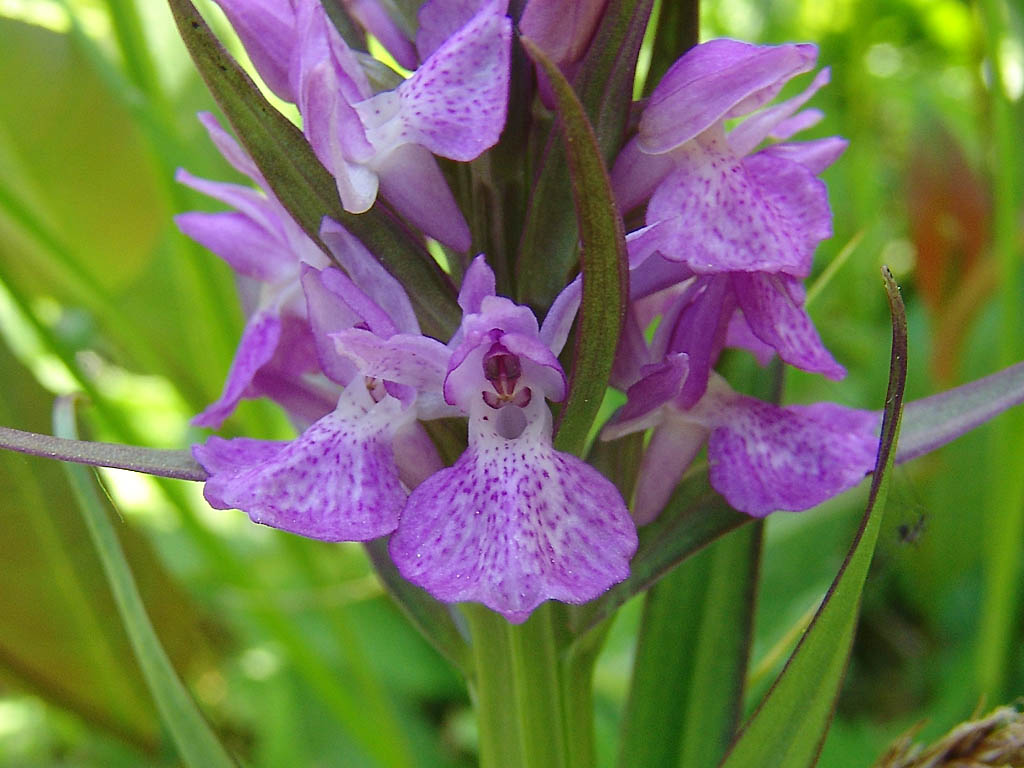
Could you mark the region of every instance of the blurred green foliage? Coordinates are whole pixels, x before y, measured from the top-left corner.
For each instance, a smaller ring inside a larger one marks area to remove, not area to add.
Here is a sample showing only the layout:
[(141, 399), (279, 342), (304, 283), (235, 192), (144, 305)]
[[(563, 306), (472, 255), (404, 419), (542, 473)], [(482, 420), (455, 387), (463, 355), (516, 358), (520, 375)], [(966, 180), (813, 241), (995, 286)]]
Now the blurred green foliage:
[[(172, 182), (176, 166), (213, 178), (236, 178), (205, 139), (192, 115), (214, 105), (192, 71), (164, 4), (89, 0), (0, 0), (0, 415), (8, 426), (39, 429), (49, 407), (45, 397), (19, 398), (36, 380), (52, 392), (86, 390), (92, 405), (83, 411), (91, 437), (175, 448), (201, 438), (186, 421), (218, 393), (243, 321), (229, 269), (178, 234), (172, 214), (209, 204)], [(835, 215), (835, 236), (818, 250), (818, 272), (857, 237), (853, 253), (810, 307), (826, 343), (851, 374), (838, 385), (795, 372), (787, 375), (785, 400), (794, 402), (828, 399), (858, 407), (880, 408), (888, 367), (889, 319), (877, 267), (887, 262), (902, 282), (910, 316), (910, 399), (974, 378), (998, 367), (996, 339), (1020, 329), (1002, 327), (995, 299), (1001, 275), (991, 250), (995, 163), (1022, 159), (995, 157), (980, 11), (963, 0), (719, 0), (703, 10), (701, 39), (725, 35), (765, 42), (814, 40), (834, 77), (812, 102), (826, 115), (811, 136), (844, 135), (851, 148), (825, 175)], [(380, 591), (358, 546), (320, 544), (250, 525), (242, 513), (209, 511), (192, 485), (108, 473), (108, 485), (125, 517), (124, 533), (147, 540), (157, 556), (139, 557), (136, 576), (157, 583), (168, 570), (182, 590), (182, 623), (212, 631), (218, 643), (187, 643), (173, 655), (208, 717), (250, 765), (381, 765), (392, 746), (397, 760), (416, 766), (472, 766), (474, 729), (467, 692), (447, 664), (412, 630)], [(927, 740), (972, 714), (985, 692), (993, 705), (1024, 691), (1020, 610), (1011, 619), (1013, 643), (997, 689), (984, 690), (976, 672), (987, 541), (1001, 532), (984, 521), (1000, 473), (1020, 472), (1021, 434), (993, 454), (988, 431), (982, 430), (896, 471), (847, 679), (820, 764), (829, 768), (870, 765), (890, 741), (922, 719)], [(41, 661), (51, 678), (90, 690), (92, 701), (56, 693), (43, 676), (19, 675), (13, 646), (43, 651), (70, 636), (60, 621), (27, 623), (5, 609), (0, 624), (35, 636), (0, 631), (0, 765), (176, 765), (174, 754), (154, 729), (148, 703), (135, 707), (135, 664), (125, 655), (124, 680), (115, 685), (88, 682), (101, 671), (82, 645), (58, 666)], [(838, 568), (864, 504), (863, 487), (804, 515), (776, 514), (766, 524), (748, 708), (763, 695)], [(43, 602), (59, 578), (91, 595), (90, 574), (12, 532), (27, 509), (52, 528), (67, 525), (71, 501), (45, 479), (55, 470), (40, 459), (0, 463), (0, 534), (7, 548), (0, 571)], [(595, 676), (598, 747), (603, 765), (613, 763), (640, 611), (628, 604), (611, 630)], [(1020, 14), (1007, 12), (998, 59), (1015, 126), (1021, 122), (1024, 57)], [(228, 424), (228, 431), (264, 437), (287, 437), (289, 426), (271, 406), (247, 401)], [(95, 621), (116, 623), (106, 597), (87, 600)], [(134, 716), (130, 729), (96, 713), (126, 711)], [(223, 16), (204, 3), (203, 12), (229, 38)], [(363, 706), (366, 724), (353, 726), (342, 713)], [(39, 502), (22, 502), (31, 485), (43, 486)], [(367, 741), (375, 733), (391, 745), (380, 750)]]

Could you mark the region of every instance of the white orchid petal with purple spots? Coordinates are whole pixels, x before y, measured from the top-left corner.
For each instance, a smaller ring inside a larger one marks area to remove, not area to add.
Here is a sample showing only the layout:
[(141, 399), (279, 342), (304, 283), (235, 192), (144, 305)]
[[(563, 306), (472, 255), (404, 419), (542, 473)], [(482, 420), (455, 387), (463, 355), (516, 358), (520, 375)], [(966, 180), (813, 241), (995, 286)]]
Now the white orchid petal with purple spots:
[(808, 275), (815, 245), (831, 235), (831, 217), (824, 184), (801, 165), (764, 154), (742, 159), (730, 152), (721, 139), (691, 143), (677, 155), (677, 168), (655, 191), (647, 211), (647, 225), (664, 224), (655, 248), (667, 258), (685, 262), (694, 272), (757, 271), (785, 272), (798, 276)]
[(400, 110), (405, 140), (424, 146), (435, 154), (459, 161), (471, 161), (496, 143), (504, 127), (508, 100), (511, 22), (505, 15), (508, 0), (491, 0), (466, 25), (445, 41), (397, 91), (402, 103)]
[(428, 337), (410, 334), (397, 334), (387, 339), (383, 339), (366, 330), (354, 328), (330, 335), (338, 354), (351, 359), (362, 375), (407, 385), (419, 390), (440, 390), (447, 371), (447, 365), (450, 352), (442, 343)]

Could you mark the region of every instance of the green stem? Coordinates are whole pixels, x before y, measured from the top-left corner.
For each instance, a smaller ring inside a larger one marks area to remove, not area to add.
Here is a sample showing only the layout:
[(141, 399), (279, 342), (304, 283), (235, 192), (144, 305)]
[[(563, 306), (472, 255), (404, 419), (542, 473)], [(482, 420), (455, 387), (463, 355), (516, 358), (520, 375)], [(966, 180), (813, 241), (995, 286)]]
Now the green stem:
[(517, 707), (512, 705), (515, 701), (511, 643), (502, 618), (475, 604), (465, 606), (464, 611), (470, 627), (474, 667), (471, 688), (478, 719), (480, 768), (515, 768), (524, 764)]
[(558, 641), (556, 614), (558, 606), (546, 604), (538, 608), (527, 622), (520, 625), (509, 624), (504, 618), (477, 605), (465, 606), (472, 637), (474, 667), (472, 684), (479, 725), (480, 764), (484, 768), (588, 768), (594, 764), (595, 755), (592, 716), (591, 671), (603, 633), (595, 633), (598, 642), (564, 651)]

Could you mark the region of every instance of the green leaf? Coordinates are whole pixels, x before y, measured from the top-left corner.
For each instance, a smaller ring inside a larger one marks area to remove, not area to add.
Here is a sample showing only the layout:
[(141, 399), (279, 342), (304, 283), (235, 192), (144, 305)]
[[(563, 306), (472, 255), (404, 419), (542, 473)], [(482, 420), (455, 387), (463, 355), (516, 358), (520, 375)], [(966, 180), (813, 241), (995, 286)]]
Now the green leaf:
[(849, 552), (814, 619), (773, 686), (740, 734), (720, 768), (746, 768), (752, 765), (769, 765), (781, 768), (807, 768), (815, 763), (829, 725), (853, 640), (862, 592), (881, 524), (899, 429), (906, 376), (907, 335), (905, 313), (899, 291), (887, 269), (883, 268), (892, 314), (893, 335), (889, 383), (886, 397), (879, 449), (866, 511)]
[[(573, 196), (570, 180), (570, 166), (563, 143), (556, 141), (553, 130), (545, 148), (540, 173), (533, 187), (517, 258), (517, 283), (519, 300), (536, 308), (546, 308), (570, 278), (576, 265), (579, 229), (575, 218), (568, 213)], [(600, 152), (605, 162), (610, 164), (621, 145), (630, 109), (636, 61), (652, 6), (652, 0), (610, 0), (573, 84), (588, 118), (591, 122)]]
[(729, 531), (751, 522), (752, 518), (733, 509), (709, 486), (706, 469), (689, 477), (677, 488), (666, 507), (655, 521), (639, 530), (639, 546), (631, 564), (631, 577), (614, 587), (596, 600), (582, 606), (571, 608), (571, 624), (573, 631), (580, 633), (589, 629), (614, 613), (616, 609), (632, 597), (649, 588), (681, 562)]
[[(181, 757), (188, 766), (196, 768), (230, 768), (235, 764), (203, 718), (174, 669), (151, 623), (105, 505), (101, 499), (90, 470), (77, 464), (65, 463), (64, 467), (106, 574), (118, 611), (147, 684)], [(70, 398), (61, 398), (55, 407), (54, 429), (59, 435), (74, 439), (77, 432)]]
[(205, 82), (279, 200), (312, 239), (319, 243), (319, 230), (324, 216), (330, 216), (363, 242), (388, 271), (407, 288), (424, 333), (440, 339), (448, 339), (458, 326), (461, 315), (456, 303), (454, 289), (421, 241), (417, 240), (398, 218), (385, 210), (380, 202), (364, 214), (352, 215), (342, 208), (333, 177), (321, 164), (298, 128), (268, 103), (248, 76), (222, 47), (190, 0), (168, 0), (181, 36)]
[(625, 767), (639, 765), (649, 768), (703, 768), (717, 763), (730, 743), (739, 720), (746, 673), (763, 523), (759, 521), (722, 537), (680, 565), (650, 590), (645, 599), (631, 689), (624, 714), (618, 765)]
[(530, 40), (523, 38), (522, 42), (529, 55), (544, 70), (555, 94), (568, 160), (582, 247), (581, 259), (583, 290), (567, 398), (559, 417), (555, 445), (560, 450), (581, 455), (589, 432), (603, 400), (625, 314), (625, 304), (628, 297), (628, 269), (623, 224), (613, 198), (609, 179), (592, 129), (576, 94), (557, 68)]
[[(0, 622), (0, 676), (6, 684), (31, 691), (83, 718), (86, 722), (150, 753), (159, 751), (161, 740), (158, 718), (138, 667), (131, 660), (131, 646), (119, 622), (109, 620), (116, 610), (94, 549), (82, 545), (88, 534), (66, 478), (57, 463), (0, 451), (0, 563), (0, 614), (10, 619)], [(177, 666), (194, 670), (212, 661), (215, 624), (200, 614), (160, 565), (159, 559), (138, 532), (127, 528), (123, 533), (124, 545), (148, 605)], [(0, 400), (0, 420), (45, 430), (51, 397), (0, 343), (3, 396)]]

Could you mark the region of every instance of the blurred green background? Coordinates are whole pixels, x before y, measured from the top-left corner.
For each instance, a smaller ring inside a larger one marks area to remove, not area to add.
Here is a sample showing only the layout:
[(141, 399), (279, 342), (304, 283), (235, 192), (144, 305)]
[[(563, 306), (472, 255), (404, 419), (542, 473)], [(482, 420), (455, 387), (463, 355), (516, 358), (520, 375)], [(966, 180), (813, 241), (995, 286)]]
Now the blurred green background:
[[(82, 415), (91, 438), (179, 448), (204, 437), (186, 421), (218, 394), (243, 322), (229, 269), (176, 232), (172, 215), (211, 204), (172, 181), (177, 166), (211, 178), (237, 179), (208, 143), (193, 114), (214, 107), (185, 54), (163, 2), (122, 0), (0, 0), (0, 424), (47, 433), (53, 393), (86, 392)], [(888, 369), (889, 319), (877, 268), (887, 262), (902, 283), (910, 317), (910, 398), (962, 383), (1021, 358), (1019, 281), (1020, 155), (1005, 135), (1020, 136), (1024, 64), (1020, 11), (993, 4), (999, 23), (983, 23), (986, 7), (956, 0), (719, 0), (703, 8), (702, 39), (726, 35), (762, 42), (815, 41), (833, 80), (813, 101), (826, 117), (807, 137), (843, 134), (851, 148), (826, 175), (835, 216), (835, 236), (818, 250), (816, 270), (843, 259), (809, 307), (827, 344), (851, 374), (839, 384), (791, 372), (787, 378), (787, 402), (827, 399), (856, 407), (880, 408)], [(250, 524), (242, 513), (210, 511), (195, 485), (104, 470), (103, 477), (125, 521), (120, 529), (158, 631), (210, 721), (249, 765), (473, 766), (474, 726), (468, 696), (456, 674), (405, 622), (377, 585), (358, 545), (323, 545)], [(820, 764), (827, 767), (868, 766), (900, 733), (925, 720), (921, 738), (936, 737), (977, 710), (1024, 694), (1019, 516), (1024, 436), (1006, 419), (897, 470), (848, 676)], [(0, 766), (177, 765), (138, 672), (62, 472), (52, 463), (0, 452)], [(750, 686), (751, 707), (770, 684), (842, 560), (865, 501), (863, 487), (804, 515), (778, 514), (768, 521)], [(618, 618), (596, 672), (598, 744), (605, 765), (615, 762), (618, 716), (628, 686), (637, 604)], [(286, 419), (267, 403), (245, 402), (222, 433), (288, 438)], [(230, 39), (223, 17), (204, 2), (202, 11)], [(985, 63), (995, 50), (999, 77)]]

